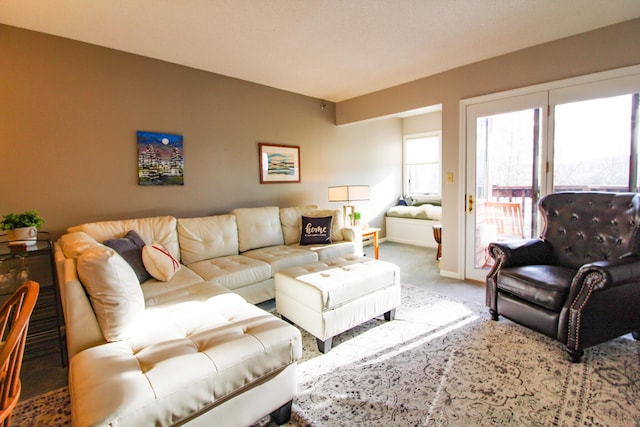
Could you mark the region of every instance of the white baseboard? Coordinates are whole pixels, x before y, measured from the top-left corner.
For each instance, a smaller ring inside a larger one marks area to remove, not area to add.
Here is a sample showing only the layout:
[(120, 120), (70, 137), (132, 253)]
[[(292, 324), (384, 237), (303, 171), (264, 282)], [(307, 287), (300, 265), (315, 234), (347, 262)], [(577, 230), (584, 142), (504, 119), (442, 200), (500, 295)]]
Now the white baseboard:
[(452, 271), (440, 270), (440, 275), (444, 277), (460, 280), (462, 280), (464, 279), (460, 273), (458, 272)]

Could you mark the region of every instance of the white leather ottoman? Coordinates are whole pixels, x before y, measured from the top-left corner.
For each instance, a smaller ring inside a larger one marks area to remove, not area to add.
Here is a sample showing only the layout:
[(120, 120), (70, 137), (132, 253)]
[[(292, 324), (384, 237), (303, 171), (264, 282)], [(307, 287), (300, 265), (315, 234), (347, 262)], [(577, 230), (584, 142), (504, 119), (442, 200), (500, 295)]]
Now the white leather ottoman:
[(333, 337), (367, 320), (384, 313), (385, 320), (393, 320), (396, 307), (400, 306), (400, 276), (399, 267), (391, 263), (352, 255), (322, 261), (283, 270), (275, 274), (275, 291), (276, 309), (284, 319), (296, 324), (316, 337), (319, 351), (323, 353), (330, 351)]

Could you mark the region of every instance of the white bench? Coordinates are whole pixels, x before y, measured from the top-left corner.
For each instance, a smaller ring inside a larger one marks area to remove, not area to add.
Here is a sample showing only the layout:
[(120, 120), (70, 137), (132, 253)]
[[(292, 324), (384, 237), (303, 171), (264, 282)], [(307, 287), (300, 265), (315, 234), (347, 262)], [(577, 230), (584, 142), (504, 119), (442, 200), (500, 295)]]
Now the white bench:
[(328, 352), (331, 348), (333, 337), (376, 316), (384, 314), (386, 320), (393, 320), (396, 307), (400, 306), (400, 274), (399, 267), (391, 263), (353, 255), (349, 255), (283, 270), (275, 274), (275, 296), (277, 312), (286, 320), (299, 326), (316, 337), (319, 351), (323, 353)]

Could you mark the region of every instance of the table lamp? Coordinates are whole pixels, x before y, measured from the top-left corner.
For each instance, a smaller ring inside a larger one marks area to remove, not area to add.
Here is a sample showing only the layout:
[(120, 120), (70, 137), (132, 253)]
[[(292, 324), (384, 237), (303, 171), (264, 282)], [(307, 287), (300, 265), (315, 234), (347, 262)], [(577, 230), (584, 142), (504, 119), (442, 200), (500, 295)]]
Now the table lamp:
[(343, 185), (341, 186), (328, 187), (328, 194), (329, 202), (348, 202), (343, 207), (344, 220), (347, 224), (347, 218), (350, 218), (349, 225), (354, 226), (355, 224), (355, 217), (354, 219), (355, 208), (350, 202), (369, 200), (369, 185)]

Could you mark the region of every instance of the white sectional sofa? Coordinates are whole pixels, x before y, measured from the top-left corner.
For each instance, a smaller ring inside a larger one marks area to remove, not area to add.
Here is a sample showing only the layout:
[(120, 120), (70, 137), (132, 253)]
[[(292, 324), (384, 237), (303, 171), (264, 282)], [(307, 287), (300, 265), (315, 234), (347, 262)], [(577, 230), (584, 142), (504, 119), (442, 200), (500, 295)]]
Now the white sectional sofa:
[[(237, 209), (228, 214), (196, 218), (160, 217), (89, 223), (69, 228), (55, 245), (56, 266), (66, 327), (73, 426), (168, 425), (245, 426), (269, 414), (281, 425), (290, 417), (292, 400), (296, 394), (296, 363), (301, 354), (301, 336), (298, 329), (254, 305), (274, 297), (274, 275), (280, 270), (349, 254), (361, 254), (361, 234), (343, 224), (341, 210), (318, 210), (315, 205), (287, 208), (269, 207)], [(331, 243), (300, 245), (302, 216), (331, 218)]]

